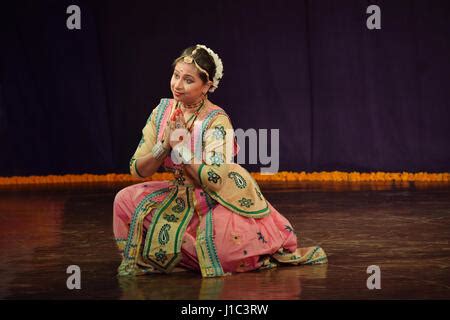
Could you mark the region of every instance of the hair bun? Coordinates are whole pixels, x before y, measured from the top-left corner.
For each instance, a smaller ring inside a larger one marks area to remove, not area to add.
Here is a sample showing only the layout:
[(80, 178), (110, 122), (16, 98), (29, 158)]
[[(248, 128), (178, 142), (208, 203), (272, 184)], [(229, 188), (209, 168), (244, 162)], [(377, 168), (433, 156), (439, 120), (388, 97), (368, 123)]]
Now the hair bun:
[(208, 53), (213, 59), (216, 67), (216, 71), (214, 76), (212, 80), (213, 81), (213, 85), (211, 87), (208, 91), (210, 92), (214, 92), (218, 87), (219, 83), (223, 76), (223, 65), (222, 61), (219, 57), (213, 50), (209, 48), (204, 45), (197, 44), (196, 47), (205, 49)]

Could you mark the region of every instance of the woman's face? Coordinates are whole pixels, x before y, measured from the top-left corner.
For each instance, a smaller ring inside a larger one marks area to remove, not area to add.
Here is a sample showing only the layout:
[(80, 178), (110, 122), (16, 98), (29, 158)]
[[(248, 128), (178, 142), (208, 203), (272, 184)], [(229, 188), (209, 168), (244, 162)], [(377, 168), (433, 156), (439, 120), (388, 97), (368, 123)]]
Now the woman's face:
[(176, 65), (170, 82), (171, 90), (175, 100), (179, 101), (186, 105), (192, 104), (198, 102), (202, 98), (203, 94), (207, 92), (209, 88), (209, 84), (207, 83), (205, 84), (199, 76), (199, 72), (195, 65), (186, 63), (180, 60)]

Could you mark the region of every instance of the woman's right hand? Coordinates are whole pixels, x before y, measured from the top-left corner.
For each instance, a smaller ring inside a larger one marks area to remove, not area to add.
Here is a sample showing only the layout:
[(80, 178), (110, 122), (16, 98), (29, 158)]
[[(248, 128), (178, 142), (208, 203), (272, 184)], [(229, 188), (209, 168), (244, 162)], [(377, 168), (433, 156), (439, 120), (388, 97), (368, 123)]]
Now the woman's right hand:
[(165, 127), (165, 128), (162, 140), (163, 140), (162, 144), (164, 148), (165, 149), (169, 151), (170, 151), (171, 148), (170, 143), (170, 138), (172, 131), (172, 127), (170, 119)]
[(170, 150), (176, 145), (182, 141), (180, 139), (171, 141), (172, 135), (172, 134), (175, 130), (185, 128), (186, 126), (183, 114), (181, 110), (177, 108), (177, 110), (168, 121), (166, 126), (165, 129), (163, 137), (164, 143), (163, 141), (163, 146), (166, 150)]

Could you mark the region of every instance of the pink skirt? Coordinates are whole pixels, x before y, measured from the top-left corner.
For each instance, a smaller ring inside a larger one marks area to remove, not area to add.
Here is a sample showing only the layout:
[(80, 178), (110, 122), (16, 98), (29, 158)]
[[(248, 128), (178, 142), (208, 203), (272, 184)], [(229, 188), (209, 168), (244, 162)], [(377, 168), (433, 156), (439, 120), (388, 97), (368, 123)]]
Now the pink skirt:
[[(218, 204), (211, 210), (214, 222), (214, 241), (218, 256), (224, 272), (244, 272), (254, 270), (263, 266), (263, 259), (275, 253), (282, 248), (286, 251), (293, 252), (297, 249), (297, 238), (289, 221), (268, 202), (271, 213), (267, 217), (256, 219), (241, 216)], [(170, 181), (149, 181), (129, 186), (118, 192), (115, 198), (113, 216), (113, 228), (116, 241), (123, 242), (127, 239), (131, 221), (136, 208), (144, 197), (156, 191), (174, 186)], [(192, 217), (183, 238), (182, 250), (182, 258), (180, 265), (190, 269), (200, 271), (196, 250), (196, 233), (199, 222), (198, 214), (202, 215), (206, 213), (208, 209), (206, 201), (197, 201), (198, 203), (195, 208), (196, 212)], [(200, 188), (195, 188), (195, 199), (204, 199), (204, 191)], [(155, 210), (154, 208), (144, 221), (144, 229), (148, 228)]]

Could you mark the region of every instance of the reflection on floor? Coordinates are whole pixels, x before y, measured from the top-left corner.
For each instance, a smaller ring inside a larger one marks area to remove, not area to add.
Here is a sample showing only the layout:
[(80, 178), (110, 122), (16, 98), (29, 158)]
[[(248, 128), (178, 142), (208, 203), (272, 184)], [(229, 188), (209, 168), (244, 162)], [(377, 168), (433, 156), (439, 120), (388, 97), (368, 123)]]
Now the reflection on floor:
[[(302, 246), (320, 244), (329, 255), (329, 264), (318, 266), (286, 267), (271, 270), (238, 274), (221, 278), (203, 279), (196, 273), (188, 271), (165, 275), (160, 274), (135, 278), (118, 278), (115, 271), (121, 259), (116, 252), (112, 231), (112, 205), (114, 196), (124, 185), (92, 185), (33, 187), (29, 186), (0, 188), (0, 299), (290, 299), (450, 299), (450, 185), (434, 183), (375, 184), (365, 183), (318, 183), (274, 184), (262, 185), (262, 189), (268, 200), (293, 223)], [(68, 290), (66, 284), (67, 276), (66, 270), (69, 265), (79, 265), (82, 271), (81, 290)], [(381, 268), (381, 290), (367, 290), (367, 268), (372, 264)]]

